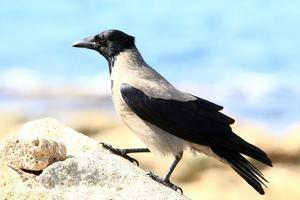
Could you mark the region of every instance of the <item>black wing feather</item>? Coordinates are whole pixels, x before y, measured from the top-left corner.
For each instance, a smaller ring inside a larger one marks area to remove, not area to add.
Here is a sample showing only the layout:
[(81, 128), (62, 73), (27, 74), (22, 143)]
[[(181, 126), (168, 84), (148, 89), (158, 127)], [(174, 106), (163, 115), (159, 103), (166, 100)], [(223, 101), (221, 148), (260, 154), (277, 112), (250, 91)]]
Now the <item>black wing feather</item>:
[(201, 108), (208, 111), (219, 111), (223, 109), (223, 107), (221, 106), (206, 100), (198, 97), (191, 94), (188, 94), (196, 98), (198, 100), (194, 102), (200, 107), (198, 108)]

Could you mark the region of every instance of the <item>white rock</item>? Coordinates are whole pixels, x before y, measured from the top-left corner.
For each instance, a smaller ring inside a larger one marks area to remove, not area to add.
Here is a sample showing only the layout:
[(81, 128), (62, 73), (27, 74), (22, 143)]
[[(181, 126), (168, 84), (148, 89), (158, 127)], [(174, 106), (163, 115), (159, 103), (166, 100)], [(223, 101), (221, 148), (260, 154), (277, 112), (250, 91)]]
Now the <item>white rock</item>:
[(44, 119), (38, 120), (31, 122), (25, 124), (18, 133), (20, 137), (28, 139), (43, 138), (50, 139), (56, 141), (65, 145), (67, 150), (67, 154), (75, 156), (75, 155), (84, 153), (90, 151), (94, 151), (98, 149), (97, 141), (82, 134), (77, 132), (54, 119), (50, 118), (46, 118)]
[(55, 120), (50, 118), (31, 122), (25, 125), (20, 131), (19, 136), (28, 140), (35, 138), (43, 138), (46, 140), (56, 141), (65, 144), (68, 156), (66, 160), (56, 162), (45, 168), (39, 176), (31, 176), (25, 180), (21, 179), (18, 173), (0, 161), (0, 191), (3, 199), (68, 199), (72, 200), (77, 199), (145, 199), (153, 200), (156, 199), (175, 199), (185, 200), (187, 198), (179, 193), (154, 181), (145, 174), (148, 173), (144, 171), (128, 161), (103, 149), (101, 145), (96, 141), (67, 127)]
[(3, 146), (0, 151), (0, 158), (12, 167), (16, 169), (25, 170), (38, 171), (42, 170), (51, 164), (57, 161), (66, 159), (66, 147), (62, 144), (60, 144), (54, 141), (40, 138), (30, 140), (26, 140), (19, 136), (15, 136), (6, 140), (5, 139)]

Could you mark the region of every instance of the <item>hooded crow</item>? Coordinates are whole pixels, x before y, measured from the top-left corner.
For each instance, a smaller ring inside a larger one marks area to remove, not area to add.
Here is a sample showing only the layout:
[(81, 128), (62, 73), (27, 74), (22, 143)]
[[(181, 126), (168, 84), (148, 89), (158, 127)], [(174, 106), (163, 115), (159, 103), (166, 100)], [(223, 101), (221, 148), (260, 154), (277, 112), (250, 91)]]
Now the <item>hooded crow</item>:
[(234, 133), (230, 125), (234, 123), (234, 119), (220, 112), (223, 107), (209, 101), (181, 91), (177, 89), (172, 85), (161, 75), (147, 64), (138, 50), (135, 45), (135, 38), (119, 30), (108, 30), (98, 34), (73, 43), (73, 47), (86, 48), (95, 50), (103, 56), (108, 62), (109, 69), (111, 80), (111, 87), (113, 100), (116, 111), (128, 127), (145, 143), (148, 148), (128, 149), (115, 149), (108, 145), (103, 145), (114, 152), (119, 154), (132, 161), (137, 161), (126, 154), (128, 153), (147, 152), (156, 152), (162, 155), (172, 154), (175, 158), (165, 177), (161, 178), (151, 173), (148, 174), (155, 180), (175, 190), (179, 190), (182, 192), (181, 188), (171, 183), (170, 176), (182, 157), (184, 150), (190, 150), (205, 154), (218, 160), (228, 165), (235, 171), (260, 194), (265, 194), (262, 185), (266, 186), (264, 182), (267, 182), (262, 173), (243, 156), (245, 155), (255, 159), (271, 167), (272, 163), (264, 151), (257, 147), (247, 142)]

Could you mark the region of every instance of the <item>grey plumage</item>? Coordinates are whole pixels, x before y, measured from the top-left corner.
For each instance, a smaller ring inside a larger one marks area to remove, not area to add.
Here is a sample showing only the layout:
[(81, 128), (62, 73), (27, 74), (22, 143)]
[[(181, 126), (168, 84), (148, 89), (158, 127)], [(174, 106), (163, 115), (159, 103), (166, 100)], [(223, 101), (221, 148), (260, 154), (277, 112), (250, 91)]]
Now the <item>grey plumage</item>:
[(109, 30), (75, 43), (73, 46), (94, 49), (107, 59), (109, 66), (112, 83), (112, 93), (114, 105), (117, 112), (129, 128), (138, 135), (151, 151), (162, 155), (171, 154), (176, 158), (176, 163), (172, 165), (172, 170), (169, 171), (164, 181), (168, 183), (170, 175), (179, 161), (183, 152), (188, 149), (193, 151), (205, 153), (209, 156), (228, 164), (244, 179), (261, 194), (265, 193), (261, 186), (265, 180), (261, 173), (248, 161), (240, 154), (244, 154), (262, 162), (267, 165), (272, 166), (271, 161), (263, 151), (257, 147), (245, 141), (233, 132), (230, 125), (234, 123), (233, 119), (220, 112), (223, 107), (203, 99), (178, 90), (163, 77), (146, 63), (134, 44), (134, 38), (118, 30)]

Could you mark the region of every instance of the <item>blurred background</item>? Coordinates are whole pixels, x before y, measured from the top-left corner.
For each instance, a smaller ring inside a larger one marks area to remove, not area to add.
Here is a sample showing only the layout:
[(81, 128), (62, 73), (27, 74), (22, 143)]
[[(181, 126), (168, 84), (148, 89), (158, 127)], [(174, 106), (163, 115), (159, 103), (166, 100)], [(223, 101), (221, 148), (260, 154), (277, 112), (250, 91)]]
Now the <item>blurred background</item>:
[[(300, 45), (299, 1), (262, 1), (256, 0), (232, 1), (179, 1), (175, 2), (170, 0), (145, 2), (139, 1), (100, 1), (92, 0), (82, 1), (60, 0), (45, 1), (23, 0), (15, 1), (1, 0), (0, 7), (0, 140), (15, 132), (25, 121), (52, 116), (79, 131), (96, 139), (120, 147), (135, 147), (143, 145), (136, 136), (129, 131), (116, 116), (111, 100), (109, 74), (106, 61), (95, 52), (72, 48), (71, 44), (75, 41), (108, 29), (119, 29), (136, 37), (136, 43), (148, 64), (156, 69), (178, 88), (224, 106), (224, 112), (237, 120), (233, 127), (236, 133), (267, 151), (275, 163), (273, 168), (265, 168), (257, 163), (270, 183), (265, 196), (260, 196), (229, 168), (202, 155), (196, 157), (186, 154), (175, 173), (173, 178), (174, 182), (183, 188), (185, 195), (193, 199), (299, 199), (300, 169), (300, 58), (298, 49)], [(137, 155), (142, 168), (163, 175), (173, 158), (159, 158), (152, 155)]]

